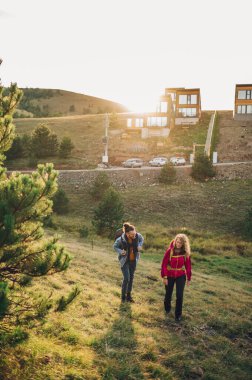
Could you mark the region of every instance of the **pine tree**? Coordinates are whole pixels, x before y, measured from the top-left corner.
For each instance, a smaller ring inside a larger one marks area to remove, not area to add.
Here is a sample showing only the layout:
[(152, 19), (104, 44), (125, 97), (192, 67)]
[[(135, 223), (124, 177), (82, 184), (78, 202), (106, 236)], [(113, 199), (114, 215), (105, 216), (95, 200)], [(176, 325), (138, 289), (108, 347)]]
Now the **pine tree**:
[(108, 188), (112, 186), (109, 179), (107, 174), (103, 172), (100, 172), (97, 176), (89, 191), (91, 196), (96, 200), (101, 200), (104, 194)]
[(192, 167), (191, 175), (195, 180), (202, 181), (215, 176), (215, 169), (212, 164), (211, 160), (204, 154), (197, 154), (194, 163)]
[(124, 210), (123, 203), (121, 199), (120, 194), (114, 189), (111, 186), (105, 193), (103, 198), (98, 206), (94, 212), (94, 217), (92, 222), (98, 234), (106, 236), (110, 238), (114, 236), (116, 230), (122, 225), (124, 214)]
[(53, 211), (54, 211), (59, 214), (65, 214), (69, 212), (69, 199), (63, 189), (58, 189), (53, 198)]
[(61, 142), (59, 152), (59, 156), (63, 158), (67, 158), (69, 157), (71, 153), (74, 148), (74, 146), (70, 138), (71, 137), (63, 137), (62, 141)]
[(6, 152), (6, 158), (9, 160), (11, 160), (23, 157), (24, 153), (22, 142), (22, 140), (20, 136), (16, 136), (13, 141), (11, 148)]
[(24, 287), (25, 278), (34, 278), (62, 271), (68, 267), (70, 259), (64, 248), (57, 243), (57, 238), (43, 239), (43, 219), (51, 213), (53, 203), (50, 199), (57, 190), (57, 173), (53, 168), (52, 164), (39, 165), (38, 170), (30, 175), (18, 173), (13, 173), (7, 178), (6, 170), (3, 166), (4, 154), (11, 146), (14, 136), (14, 126), (12, 122), (12, 116), (16, 106), (22, 95), (16, 84), (12, 84), (8, 96), (3, 96), (3, 89), (0, 85), (0, 152), (1, 156), (0, 163), (0, 319), (1, 325), (10, 326), (7, 318), (17, 318), (19, 323), (27, 317), (27, 313), (38, 317), (45, 313), (49, 306), (47, 302), (38, 301), (33, 294)]
[(166, 163), (162, 168), (159, 177), (159, 182), (161, 183), (168, 184), (172, 184), (176, 179), (176, 170), (172, 164), (170, 163)]
[(42, 158), (56, 155), (58, 150), (58, 144), (57, 135), (51, 132), (47, 125), (43, 124), (37, 126), (33, 132), (32, 134), (31, 141), (31, 155), (33, 155), (39, 158)]

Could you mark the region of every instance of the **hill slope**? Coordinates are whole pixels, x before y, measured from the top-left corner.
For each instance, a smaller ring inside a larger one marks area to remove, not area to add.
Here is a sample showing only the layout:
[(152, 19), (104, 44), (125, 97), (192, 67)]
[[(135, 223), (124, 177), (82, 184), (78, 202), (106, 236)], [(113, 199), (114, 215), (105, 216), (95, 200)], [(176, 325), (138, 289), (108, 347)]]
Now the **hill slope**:
[(219, 142), (217, 146), (218, 155), (220, 162), (241, 161), (247, 161), (252, 160), (252, 121), (233, 120), (233, 111), (218, 111), (219, 121), (218, 119), (220, 137), (219, 138)]
[[(229, 277), (224, 273), (217, 275), (212, 272), (210, 262), (207, 273), (201, 269), (204, 256), (193, 259), (193, 279), (190, 287), (185, 289), (184, 312), (184, 321), (179, 325), (175, 324), (173, 314), (166, 318), (163, 312), (163, 304), (164, 288), (159, 278), (161, 254), (151, 260), (144, 252), (136, 272), (134, 291), (136, 304), (120, 306), (120, 294), (121, 272), (110, 243), (96, 241), (94, 248), (65, 233), (64, 242), (74, 256), (71, 268), (63, 275), (58, 275), (46, 280), (41, 280), (39, 286), (34, 287), (34, 291), (49, 294), (53, 289), (60, 293), (69, 290), (74, 283), (82, 287), (82, 292), (65, 313), (53, 313), (48, 322), (32, 332), (28, 342), (3, 352), (0, 362), (0, 371), (5, 380), (23, 379), (74, 380), (140, 380), (146, 379), (173, 380), (204, 379), (219, 380), (224, 378), (249, 380), (251, 376), (251, 368), (250, 364), (251, 324), (249, 320), (251, 288), (244, 280), (236, 280)], [(248, 259), (240, 259), (240, 271), (249, 265)], [(226, 260), (227, 269), (231, 260)]]
[[(15, 120), (16, 130), (17, 135), (30, 134), (35, 127), (42, 123), (46, 124), (60, 139), (65, 136), (69, 136), (74, 143), (75, 147), (70, 158), (66, 160), (59, 159), (54, 157), (44, 159), (45, 163), (49, 161), (54, 163), (57, 169), (78, 169), (95, 168), (100, 161), (104, 151), (104, 147), (102, 141), (105, 131), (104, 124), (104, 115), (77, 115), (73, 116), (46, 118), (21, 118)], [(134, 133), (129, 134), (126, 139), (122, 137), (127, 132), (126, 121), (128, 114), (122, 113), (117, 115), (117, 121), (114, 126), (109, 128), (109, 162), (113, 165), (121, 164), (125, 159), (136, 156), (140, 157), (145, 161), (149, 161), (153, 156), (158, 155), (172, 156), (177, 154), (185, 156), (188, 160), (194, 142), (200, 144), (205, 143), (208, 125), (210, 118), (210, 113), (206, 111), (203, 114), (202, 120), (196, 126), (190, 126), (189, 130), (186, 130), (181, 127), (177, 127), (172, 130), (169, 138), (155, 137), (147, 139), (142, 139)], [(10, 170), (14, 169), (27, 168), (28, 160), (18, 159), (12, 162), (8, 162), (7, 165)]]
[(16, 115), (17, 117), (21, 115), (26, 117), (28, 111), (28, 116), (35, 117), (50, 117), (55, 116), (76, 115), (118, 112), (122, 112), (126, 111), (126, 107), (118, 103), (104, 99), (91, 96), (68, 91), (55, 89), (23, 88), (23, 97), (19, 105)]

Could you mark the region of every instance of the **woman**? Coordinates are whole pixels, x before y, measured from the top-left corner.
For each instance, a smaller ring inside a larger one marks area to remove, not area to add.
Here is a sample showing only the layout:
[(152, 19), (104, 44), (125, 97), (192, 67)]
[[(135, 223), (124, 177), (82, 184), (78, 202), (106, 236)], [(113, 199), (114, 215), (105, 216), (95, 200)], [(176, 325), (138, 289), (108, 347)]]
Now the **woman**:
[(123, 275), (121, 298), (122, 302), (134, 302), (131, 294), (133, 283), (135, 268), (140, 255), (139, 253), (142, 249), (143, 244), (144, 240), (142, 235), (136, 232), (136, 230), (134, 226), (128, 223), (123, 223), (123, 231), (122, 235), (115, 240), (114, 247), (115, 251), (118, 253), (118, 257)]
[(191, 272), (190, 245), (188, 237), (184, 234), (178, 234), (172, 242), (171, 242), (169, 247), (165, 253), (163, 258), (161, 270), (161, 274), (166, 291), (164, 302), (165, 311), (168, 315), (171, 309), (171, 302), (174, 285), (176, 282), (176, 296), (175, 321), (181, 321), (182, 313), (183, 299), (183, 295), (185, 284), (187, 278), (187, 284), (190, 285), (191, 276)]

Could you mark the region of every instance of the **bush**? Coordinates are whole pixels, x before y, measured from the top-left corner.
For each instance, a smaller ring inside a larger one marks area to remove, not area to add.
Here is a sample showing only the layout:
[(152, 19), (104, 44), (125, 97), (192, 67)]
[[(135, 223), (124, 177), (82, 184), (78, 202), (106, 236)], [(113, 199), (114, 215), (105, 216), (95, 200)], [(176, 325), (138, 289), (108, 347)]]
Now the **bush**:
[(101, 200), (102, 198), (102, 197), (108, 188), (111, 187), (111, 184), (108, 177), (106, 173), (101, 172), (101, 173), (98, 174), (91, 188), (90, 189), (90, 193), (92, 197), (96, 200)]
[(29, 158), (28, 162), (28, 166), (31, 168), (33, 168), (37, 167), (38, 163), (38, 159), (32, 154)]
[(210, 159), (204, 154), (198, 154), (195, 158), (194, 164), (193, 164), (192, 168), (191, 175), (194, 179), (199, 181), (203, 181), (208, 178), (214, 177), (215, 175), (215, 170)]
[(83, 225), (79, 231), (80, 237), (85, 238), (87, 238), (89, 234), (89, 229), (88, 227), (84, 225), (84, 227)]
[(16, 136), (13, 141), (11, 148), (6, 152), (6, 158), (9, 160), (15, 159), (23, 157), (24, 153), (23, 149), (22, 140), (20, 136)]
[(32, 134), (31, 141), (31, 153), (35, 156), (39, 158), (47, 157), (50, 156), (54, 156), (57, 154), (58, 150), (58, 143), (57, 136), (56, 134), (51, 132), (51, 130), (44, 124), (40, 124), (42, 125), (37, 126), (33, 132)]
[(92, 222), (98, 234), (106, 236), (112, 239), (116, 230), (122, 225), (124, 213), (124, 209), (122, 201), (119, 193), (113, 188), (109, 188), (106, 192), (98, 207), (94, 210), (94, 218)]
[(64, 190), (62, 189), (57, 190), (57, 191), (52, 199), (53, 201), (53, 211), (59, 214), (65, 214), (69, 212), (69, 200)]
[(63, 158), (68, 158), (71, 154), (71, 153), (74, 148), (74, 146), (72, 142), (70, 137), (63, 137), (63, 138), (60, 145), (59, 152), (59, 156)]
[(176, 170), (172, 164), (171, 163), (167, 163), (162, 167), (159, 178), (159, 182), (165, 184), (169, 184), (173, 183), (176, 179)]
[(252, 240), (252, 207), (251, 209), (247, 211), (247, 213), (244, 224), (244, 228), (245, 236), (250, 240)]

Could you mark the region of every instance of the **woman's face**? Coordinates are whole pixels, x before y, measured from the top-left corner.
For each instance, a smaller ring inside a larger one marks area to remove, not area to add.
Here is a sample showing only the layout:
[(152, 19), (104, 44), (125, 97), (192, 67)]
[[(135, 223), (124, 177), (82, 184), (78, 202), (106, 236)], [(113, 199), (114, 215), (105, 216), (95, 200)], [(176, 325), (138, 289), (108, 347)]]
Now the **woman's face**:
[(131, 230), (133, 231), (128, 231), (130, 232), (126, 233), (127, 237), (132, 238), (130, 239), (135, 239), (136, 235), (136, 230)]
[(183, 244), (182, 240), (178, 238), (177, 240), (176, 238), (175, 247), (179, 249), (182, 248)]

